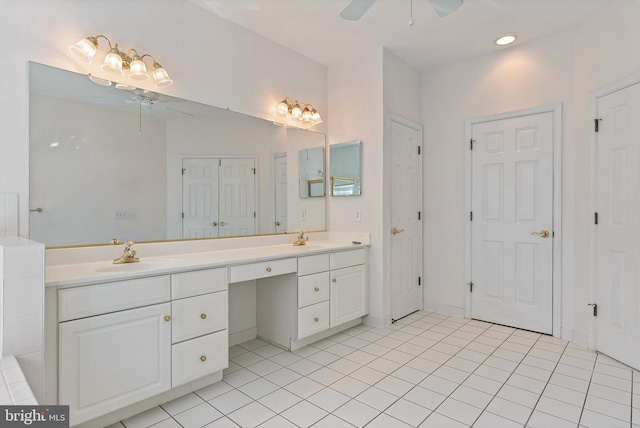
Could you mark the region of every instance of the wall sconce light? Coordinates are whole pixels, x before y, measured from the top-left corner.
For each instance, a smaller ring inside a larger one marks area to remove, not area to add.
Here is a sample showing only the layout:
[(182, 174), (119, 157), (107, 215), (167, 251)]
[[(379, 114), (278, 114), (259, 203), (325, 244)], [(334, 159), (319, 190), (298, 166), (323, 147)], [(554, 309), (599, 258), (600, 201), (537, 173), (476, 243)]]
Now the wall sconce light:
[(309, 104), (300, 103), (297, 101), (292, 101), (288, 96), (278, 104), (276, 108), (276, 114), (282, 117), (288, 117), (293, 120), (300, 121), (306, 124), (314, 125), (322, 122), (321, 116), (313, 106)]
[[(173, 82), (167, 72), (155, 59), (152, 55), (148, 54), (139, 55), (135, 48), (129, 49), (126, 53), (119, 50), (117, 42), (114, 47), (105, 35), (98, 35), (94, 37), (92, 35), (81, 40), (76, 44), (68, 47), (74, 54), (86, 63), (90, 64), (98, 49), (98, 38), (104, 38), (109, 45), (109, 50), (101, 67), (102, 71), (119, 76), (124, 74), (123, 70), (129, 70), (129, 78), (135, 80), (148, 80), (150, 76), (147, 70), (147, 67), (143, 60), (146, 56), (153, 60), (152, 67), (152, 73), (156, 87), (170, 86)], [(100, 79), (90, 75), (91, 80), (101, 80), (103, 85), (110, 81), (104, 79)], [(115, 85), (125, 89), (131, 86), (124, 84), (118, 84), (121, 86)]]

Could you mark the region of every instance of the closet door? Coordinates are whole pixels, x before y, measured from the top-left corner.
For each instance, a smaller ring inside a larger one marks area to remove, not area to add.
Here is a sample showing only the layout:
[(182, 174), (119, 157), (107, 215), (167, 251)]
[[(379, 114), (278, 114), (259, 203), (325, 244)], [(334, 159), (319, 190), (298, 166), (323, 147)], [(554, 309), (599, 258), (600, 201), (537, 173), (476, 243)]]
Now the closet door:
[(219, 236), (218, 200), (219, 196), (219, 175), (218, 171), (220, 160), (216, 158), (201, 158), (199, 159), (183, 159), (183, 238), (209, 238)]
[(256, 233), (255, 189), (255, 159), (221, 159), (219, 171), (219, 236), (239, 236), (252, 235)]

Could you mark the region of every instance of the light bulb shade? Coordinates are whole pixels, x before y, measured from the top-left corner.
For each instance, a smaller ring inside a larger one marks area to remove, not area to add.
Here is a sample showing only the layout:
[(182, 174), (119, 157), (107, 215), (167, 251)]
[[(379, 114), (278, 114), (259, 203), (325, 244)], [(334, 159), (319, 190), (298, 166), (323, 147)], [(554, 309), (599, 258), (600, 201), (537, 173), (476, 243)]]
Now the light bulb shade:
[(293, 119), (301, 119), (302, 115), (302, 110), (299, 104), (296, 102), (293, 107), (291, 111), (291, 115)]
[(310, 122), (311, 120), (312, 114), (308, 107), (305, 107), (303, 111), (302, 110), (301, 118), (303, 122)]
[(156, 82), (155, 86), (158, 87), (168, 86), (172, 84), (173, 80), (169, 76), (166, 70), (158, 63), (154, 63), (153, 68), (153, 75)]
[(150, 77), (147, 70), (145, 63), (136, 55), (133, 60), (130, 64), (130, 73), (129, 78), (136, 80), (148, 80)]
[(94, 76), (89, 73), (89, 75), (88, 76), (91, 81), (99, 85), (104, 86), (111, 86), (112, 84), (112, 82), (110, 80), (104, 79)]
[(109, 73), (119, 75), (123, 75), (122, 66), (123, 61), (121, 56), (118, 51), (117, 46), (116, 48), (112, 48), (106, 56), (104, 62), (101, 66), (101, 69)]
[(322, 121), (320, 114), (313, 108), (311, 111), (311, 121), (315, 123), (323, 122)]
[(289, 110), (289, 107), (285, 100), (283, 100), (283, 101), (279, 103), (276, 109), (276, 113), (280, 116), (285, 117)]
[(91, 63), (91, 61), (95, 54), (97, 50), (97, 39), (93, 37), (88, 37), (81, 40), (76, 44), (69, 47), (70, 51), (74, 53), (80, 59), (87, 63)]

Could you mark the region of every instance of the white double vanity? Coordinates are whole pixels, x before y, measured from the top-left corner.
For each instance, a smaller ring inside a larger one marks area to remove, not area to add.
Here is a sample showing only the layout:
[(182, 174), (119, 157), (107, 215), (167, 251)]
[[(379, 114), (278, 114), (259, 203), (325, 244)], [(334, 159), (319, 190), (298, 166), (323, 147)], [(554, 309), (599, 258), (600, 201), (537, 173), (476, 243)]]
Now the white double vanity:
[[(322, 233), (312, 234), (307, 246), (291, 246), (292, 235), (285, 235), (136, 245), (140, 263), (114, 264), (110, 261), (122, 252), (122, 246), (48, 250), (46, 271), (45, 396), (48, 403), (69, 404), (71, 426), (103, 426), (222, 379), (222, 372), (228, 365), (230, 307), (240, 311), (255, 310), (255, 327), (246, 341), (256, 336), (283, 348), (294, 350), (359, 323), (368, 310), (367, 269), (369, 235)], [(254, 301), (231, 301), (236, 284), (255, 286)]]

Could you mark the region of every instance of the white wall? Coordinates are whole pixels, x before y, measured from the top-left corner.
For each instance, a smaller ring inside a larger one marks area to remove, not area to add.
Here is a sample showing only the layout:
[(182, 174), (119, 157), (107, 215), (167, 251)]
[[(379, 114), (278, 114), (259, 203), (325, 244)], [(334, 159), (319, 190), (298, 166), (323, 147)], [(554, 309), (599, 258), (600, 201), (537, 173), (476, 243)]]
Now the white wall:
[[(385, 290), (383, 276), (383, 207), (382, 198), (383, 176), (381, 172), (383, 167), (383, 76), (382, 52), (328, 67), (328, 89), (329, 111), (328, 117), (329, 145), (357, 140), (362, 141), (362, 195), (357, 197), (327, 197), (328, 216), (327, 227), (332, 231), (371, 233), (371, 248), (369, 254), (369, 316), (366, 322), (371, 325), (382, 326), (385, 318), (384, 299)], [(361, 209), (361, 222), (354, 222), (354, 212)]]
[(559, 103), (563, 104), (562, 185), (562, 335), (586, 346), (592, 314), (586, 305), (590, 300), (589, 238), (591, 231), (592, 213), (590, 193), (590, 140), (593, 130), (593, 117), (589, 110), (589, 92), (640, 71), (640, 53), (635, 45), (640, 36), (637, 19), (640, 14), (640, 0), (618, 0), (573, 30), (533, 42), (504, 49), (491, 54), (450, 65), (423, 74), (423, 120), (425, 128), (424, 190), (425, 204), (425, 304), (441, 311), (464, 307), (464, 230), (468, 213), (464, 212), (464, 161), (468, 143), (464, 139), (464, 123), (466, 119), (531, 107)]
[[(6, 41), (0, 48), (0, 53), (7, 64), (0, 73), (0, 128), (3, 132), (3, 141), (0, 145), (0, 192), (20, 193), (20, 232), (23, 237), (28, 235), (28, 85), (27, 61), (34, 61), (69, 70), (106, 76), (99, 70), (97, 60), (90, 66), (77, 63), (68, 50), (68, 46), (89, 35), (105, 34), (119, 43), (121, 48), (135, 47), (142, 52), (150, 52), (169, 72), (175, 83), (166, 89), (167, 94), (225, 108), (273, 121), (275, 105), (287, 95), (314, 105), (324, 117), (327, 110), (327, 68), (309, 59), (222, 19), (188, 2), (180, 0), (155, 1), (143, 0), (133, 2), (122, 0), (111, 1), (107, 8), (100, 2), (69, 0), (0, 0), (0, 39)], [(320, 125), (313, 128), (322, 132), (326, 126)], [(149, 81), (143, 88), (155, 89)]]

